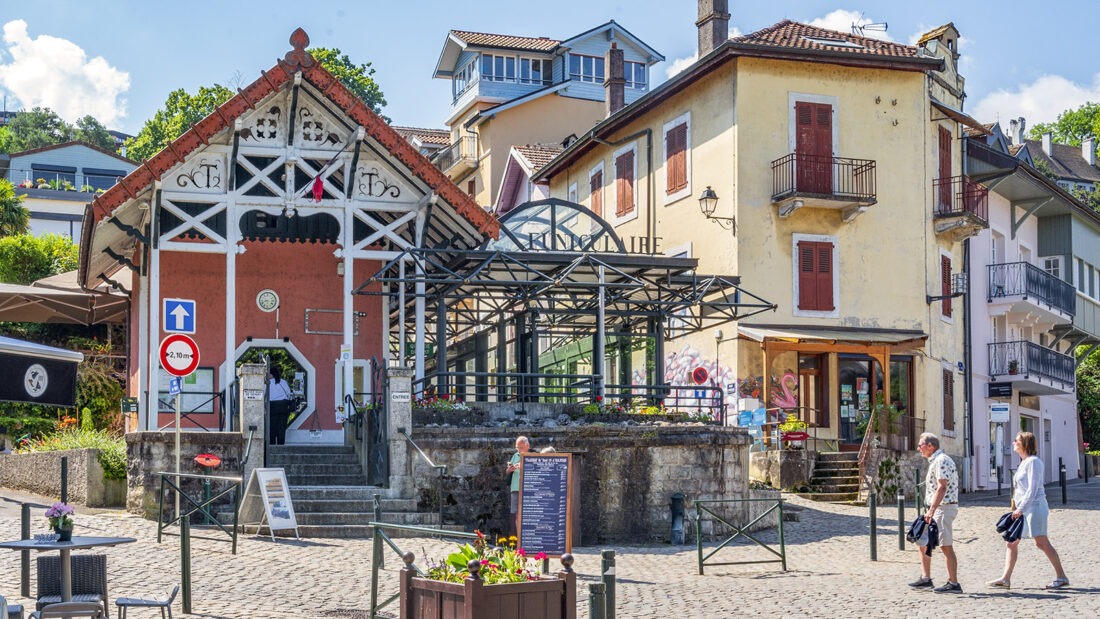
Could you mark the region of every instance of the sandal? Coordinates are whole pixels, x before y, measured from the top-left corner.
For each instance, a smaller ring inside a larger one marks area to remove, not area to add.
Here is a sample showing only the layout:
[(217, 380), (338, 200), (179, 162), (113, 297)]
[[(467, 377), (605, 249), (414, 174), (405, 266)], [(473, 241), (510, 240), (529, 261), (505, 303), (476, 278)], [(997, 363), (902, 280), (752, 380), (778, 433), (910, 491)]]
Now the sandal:
[(1058, 589), (1066, 587), (1070, 584), (1069, 580), (1066, 578), (1058, 577), (1044, 588), (1047, 589)]
[(1010, 589), (1010, 581), (1006, 579), (1000, 578), (987, 583), (987, 586), (993, 588)]

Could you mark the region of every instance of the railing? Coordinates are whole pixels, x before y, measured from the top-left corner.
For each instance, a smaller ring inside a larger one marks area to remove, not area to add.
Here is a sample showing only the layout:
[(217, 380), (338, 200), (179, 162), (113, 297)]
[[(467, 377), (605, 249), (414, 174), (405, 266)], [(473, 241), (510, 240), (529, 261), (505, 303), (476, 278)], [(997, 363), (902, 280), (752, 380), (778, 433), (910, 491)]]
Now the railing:
[(1033, 298), (1051, 308), (1057, 309), (1073, 317), (1076, 311), (1076, 295), (1073, 286), (1061, 279), (1027, 262), (1015, 262), (988, 265), (988, 290), (987, 301), (1012, 296), (1022, 296), (1026, 299)]
[[(158, 519), (157, 542), (161, 544), (163, 535), (175, 535), (165, 531), (173, 524), (181, 524), (185, 515), (192, 521), (195, 514), (200, 514), (205, 524), (212, 524), (219, 530), (229, 536), (232, 554), (236, 555), (238, 531), (238, 517), (242, 492), (242, 478), (238, 477), (162, 472), (157, 472), (161, 480), (158, 505)], [(233, 517), (232, 524), (228, 527), (220, 522), (210, 513), (210, 509), (224, 497), (232, 501)], [(185, 500), (189, 507), (180, 507), (170, 520), (165, 520), (165, 500), (166, 490), (170, 490), (180, 499)], [(201, 481), (202, 500), (195, 500), (181, 486), (184, 480)], [(223, 482), (227, 484), (225, 489), (213, 495), (210, 486), (211, 482)], [(227, 541), (223, 538), (195, 536), (190, 537), (218, 541)]]
[[(383, 568), (384, 562), (384, 552), (386, 545), (403, 561), (407, 556), (386, 533), (384, 529), (389, 529), (422, 534), (441, 539), (464, 540), (476, 540), (479, 536), (474, 533), (455, 532), (407, 525), (399, 525), (380, 522), (376, 513), (376, 520), (368, 523), (373, 529), (372, 540), (371, 582), (370, 609), (367, 617), (374, 619), (380, 616), (378, 611), (399, 599), (400, 593), (395, 594), (380, 603), (378, 599), (379, 579), (379, 570)], [(420, 575), (424, 575), (424, 571), (411, 562), (406, 563)]]
[(772, 162), (773, 189), (772, 194), (773, 201), (789, 194), (811, 194), (842, 199), (853, 199), (863, 202), (874, 202), (876, 198), (876, 162), (872, 160), (820, 156), (796, 153), (792, 153)]
[(443, 485), (444, 476), (448, 466), (435, 464), (421, 449), (408, 434), (405, 428), (398, 428), (397, 430), (425, 461), (428, 465), (438, 473), (438, 489), (439, 511), (439, 527), (443, 528), (443, 506), (444, 502)]
[[(704, 566), (737, 565), (771, 563), (781, 563), (783, 571), (787, 571), (783, 518), (783, 499), (762, 498), (764, 499), (695, 500), (696, 512), (695, 523), (697, 547), (698, 569), (699, 575), (704, 575)], [(705, 563), (707, 560), (740, 536), (747, 538), (778, 558), (778, 559)], [(730, 522), (714, 511), (711, 505), (752, 504), (761, 502), (771, 504), (758, 516), (743, 527)], [(733, 535), (724, 540), (714, 549), (704, 556), (703, 551), (702, 517), (705, 512), (717, 521), (729, 527), (734, 531)], [(748, 533), (747, 530), (773, 511), (778, 511), (778, 551)]]
[(476, 161), (477, 157), (477, 136), (469, 135), (461, 138), (436, 154), (432, 161), (440, 170), (445, 172), (461, 161), (466, 160), (471, 160)]
[(925, 431), (925, 420), (907, 415), (892, 416), (887, 424), (885, 442), (884, 447), (897, 451), (911, 451), (915, 450), (918, 437)]
[(979, 219), (984, 223), (988, 223), (988, 190), (984, 185), (970, 180), (968, 176), (963, 175), (947, 178), (933, 180), (934, 217), (954, 217), (969, 214)]
[(17, 187), (32, 189), (48, 189), (66, 191), (81, 191), (94, 193), (99, 190), (105, 190), (117, 183), (122, 175), (108, 175), (77, 172), (50, 172), (25, 168), (10, 168), (7, 177), (11, 183)]
[(989, 359), (989, 372), (990, 376), (1019, 375), (1027, 377), (1034, 376), (1060, 382), (1072, 388), (1075, 384), (1075, 358), (1031, 342), (1023, 341), (988, 343)]
[[(199, 429), (206, 432), (213, 432), (220, 431), (224, 426), (225, 402), (225, 391), (213, 392), (185, 391), (180, 394), (180, 421), (189, 420)], [(169, 395), (167, 399), (157, 397), (158, 414), (174, 414), (176, 395)], [(216, 415), (216, 427), (210, 429), (192, 415)], [(158, 428), (159, 432), (175, 426), (175, 419)], [(199, 410), (207, 407), (209, 405), (210, 410)], [(160, 396), (164, 396), (166, 392), (160, 392)]]

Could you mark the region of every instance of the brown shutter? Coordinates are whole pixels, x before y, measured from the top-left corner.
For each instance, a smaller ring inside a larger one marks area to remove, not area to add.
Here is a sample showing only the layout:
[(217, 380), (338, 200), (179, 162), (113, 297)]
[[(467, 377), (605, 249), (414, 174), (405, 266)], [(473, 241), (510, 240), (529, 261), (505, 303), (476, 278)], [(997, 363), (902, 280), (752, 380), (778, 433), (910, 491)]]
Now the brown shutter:
[(833, 283), (834, 271), (832, 263), (833, 244), (826, 242), (815, 242), (803, 241), (798, 243), (798, 265), (799, 291), (798, 308), (802, 310), (831, 311), (835, 308), (833, 296)]
[(616, 215), (621, 216), (631, 212), (634, 208), (634, 151), (629, 151), (616, 158)]
[(796, 124), (796, 152), (797, 186), (798, 191), (814, 193), (832, 194), (832, 107), (828, 104), (820, 104), (798, 101), (795, 106)]
[(949, 431), (953, 431), (955, 427), (954, 418), (954, 372), (945, 368), (942, 372), (943, 380), (943, 429)]
[(602, 169), (590, 176), (590, 188), (591, 200), (590, 207), (593, 213), (601, 217), (603, 216), (602, 202), (603, 174)]
[(682, 123), (669, 130), (666, 134), (666, 193), (671, 194), (683, 189), (687, 186), (686, 154), (687, 142), (687, 123)]
[(952, 200), (952, 186), (948, 179), (952, 177), (952, 135), (949, 130), (941, 126), (939, 130), (939, 175), (940, 181), (938, 199), (941, 211), (948, 212), (953, 211)]
[(942, 316), (951, 317), (952, 313), (952, 300), (948, 295), (952, 294), (951, 287), (951, 258), (947, 256), (941, 256), (941, 294), (945, 296), (942, 302)]
[(817, 263), (817, 309), (824, 311), (831, 311), (835, 309), (833, 297), (833, 282), (832, 247), (831, 243), (816, 243)]

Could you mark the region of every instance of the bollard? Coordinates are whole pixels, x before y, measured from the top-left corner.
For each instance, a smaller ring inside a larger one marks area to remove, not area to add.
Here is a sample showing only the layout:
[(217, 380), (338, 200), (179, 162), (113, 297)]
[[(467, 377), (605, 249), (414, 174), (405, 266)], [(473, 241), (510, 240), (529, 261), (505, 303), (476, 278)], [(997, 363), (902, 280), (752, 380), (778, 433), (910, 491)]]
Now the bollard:
[(898, 521), (898, 542), (899, 550), (905, 551), (905, 538), (906, 532), (904, 495), (900, 490), (897, 495)]
[(915, 480), (914, 484), (915, 506), (917, 514), (920, 515), (923, 510), (923, 497), (919, 479), (920, 475), (919, 471), (914, 471), (914, 476)]
[(870, 553), (871, 561), (877, 561), (877, 523), (876, 504), (877, 500), (873, 491), (870, 491), (868, 499), (870, 522)]
[(1084, 473), (1084, 483), (1088, 483), (1089, 477), (1089, 467), (1091, 458), (1087, 451), (1084, 455), (1083, 469)]
[(605, 585), (600, 583), (589, 584), (589, 619), (606, 619), (605, 612)]
[[(23, 550), (21, 553), (21, 595), (26, 598), (30, 597), (30, 550)], [(31, 517), (29, 504), (23, 503), (21, 506), (21, 539), (31, 539), (30, 526)]]
[(1063, 506), (1067, 503), (1067, 491), (1066, 468), (1060, 457), (1059, 460), (1059, 482), (1061, 487), (1062, 501)]
[(68, 456), (62, 456), (60, 459), (60, 501), (63, 503), (68, 503)]
[(1002, 482), (1003, 470), (1001, 466), (997, 466), (997, 496), (1001, 496), (1002, 490)]
[[(372, 494), (374, 522), (383, 522), (382, 519), (381, 496), (380, 494)], [(376, 549), (374, 553), (374, 557), (377, 562), (378, 569), (385, 569), (384, 553), (384, 549), (380, 544), (376, 544)], [(440, 522), (440, 526), (442, 529), (442, 522)]]
[(680, 493), (675, 493), (671, 495), (671, 500), (669, 505), (671, 513), (671, 526), (670, 543), (673, 545), (684, 545), (684, 495)]
[(181, 556), (182, 609), (185, 614), (191, 614), (191, 577), (190, 554), (190, 514), (183, 514), (181, 518), (180, 544)]
[(605, 587), (605, 619), (615, 619), (616, 611), (615, 564), (616, 566), (614, 550), (603, 550), (601, 553), (602, 562), (601, 569), (601, 574), (602, 582)]

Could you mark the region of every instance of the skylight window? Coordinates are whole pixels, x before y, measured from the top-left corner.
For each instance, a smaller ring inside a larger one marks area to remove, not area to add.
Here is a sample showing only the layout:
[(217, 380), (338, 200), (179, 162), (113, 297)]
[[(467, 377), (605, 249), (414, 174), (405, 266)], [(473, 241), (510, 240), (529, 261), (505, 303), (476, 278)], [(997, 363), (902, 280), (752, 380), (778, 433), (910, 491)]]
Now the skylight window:
[(864, 46), (858, 44), (844, 39), (829, 38), (804, 36), (803, 39), (812, 43), (826, 46), (839, 47), (853, 49), (864, 49)]

